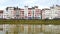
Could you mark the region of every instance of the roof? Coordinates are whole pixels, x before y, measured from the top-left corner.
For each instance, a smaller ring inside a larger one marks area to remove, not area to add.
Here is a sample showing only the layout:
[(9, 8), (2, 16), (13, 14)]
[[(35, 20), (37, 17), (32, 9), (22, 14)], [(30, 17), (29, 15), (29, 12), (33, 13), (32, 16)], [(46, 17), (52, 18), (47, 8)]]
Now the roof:
[(8, 8), (14, 8), (14, 10), (19, 9), (21, 8), (15, 7), (7, 7), (6, 10), (8, 10)]
[(60, 7), (60, 5), (55, 5), (58, 7)]
[(32, 8), (28, 8), (28, 10), (32, 10)]
[(8, 8), (16, 8), (14, 7), (7, 7), (6, 10), (8, 10)]
[(44, 10), (51, 10), (48, 8), (43, 8), (45, 9), (41, 9)]

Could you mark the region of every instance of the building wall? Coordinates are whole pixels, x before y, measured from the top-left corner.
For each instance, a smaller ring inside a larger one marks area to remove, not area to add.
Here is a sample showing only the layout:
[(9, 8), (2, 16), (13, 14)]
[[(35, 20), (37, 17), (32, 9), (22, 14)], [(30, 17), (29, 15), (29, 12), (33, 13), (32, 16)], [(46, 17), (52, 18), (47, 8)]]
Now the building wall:
[(60, 18), (59, 11), (60, 13), (60, 6), (56, 5), (54, 5), (52, 9), (51, 7), (52, 14), (52, 18)]
[(3, 18), (8, 19), (41, 19), (41, 9), (34, 7), (34, 9), (32, 8), (28, 8), (28, 6), (24, 6), (26, 7), (23, 9), (21, 9), (17, 7), (9, 7), (5, 8), (8, 10), (5, 10), (3, 14)]
[(60, 18), (60, 8), (58, 11), (58, 16), (56, 17)]
[(34, 19), (41, 19), (41, 9), (35, 8), (34, 15)]
[(8, 10), (7, 10), (9, 18), (12, 18), (13, 16), (13, 14), (14, 8), (8, 8)]
[(16, 14), (15, 13), (16, 17), (14, 18), (19, 19), (20, 19), (20, 15), (19, 17), (20, 13), (20, 8), (17, 7), (15, 8)]
[(50, 10), (45, 10), (47, 9), (43, 10), (42, 11), (42, 19), (47, 19), (45, 18), (51, 19), (60, 18), (60, 7), (56, 6), (52, 6), (54, 7), (50, 8)]
[(20, 14), (20, 19), (24, 19), (25, 15), (24, 17), (24, 9), (20, 9), (20, 13), (19, 16)]
[(14, 12), (14, 7), (7, 7), (5, 11), (4, 9), (4, 13), (2, 14), (4, 14), (3, 18), (6, 19), (12, 19), (10, 18), (14, 19), (15, 11)]
[[(56, 17), (56, 16), (55, 11), (51, 10), (44, 10), (42, 13), (42, 19), (52, 19)], [(54, 14), (55, 16), (53, 16)]]
[(3, 19), (3, 13), (0, 13), (0, 19)]
[(42, 10), (42, 19), (45, 19), (45, 10)]
[(0, 10), (0, 19), (3, 19), (3, 10)]
[(25, 6), (24, 11), (24, 19), (28, 19), (28, 6)]
[(31, 7), (29, 10), (28, 8), (28, 19), (33, 19), (33, 12)]
[(3, 13), (0, 13), (0, 19), (3, 19)]

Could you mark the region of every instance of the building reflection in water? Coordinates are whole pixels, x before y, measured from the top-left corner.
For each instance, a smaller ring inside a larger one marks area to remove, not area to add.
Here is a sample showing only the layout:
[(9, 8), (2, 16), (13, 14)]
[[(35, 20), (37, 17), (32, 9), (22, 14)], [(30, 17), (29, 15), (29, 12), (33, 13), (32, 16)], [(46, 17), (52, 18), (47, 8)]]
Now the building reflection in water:
[(60, 25), (33, 25), (21, 24), (0, 24), (0, 34), (60, 34)]

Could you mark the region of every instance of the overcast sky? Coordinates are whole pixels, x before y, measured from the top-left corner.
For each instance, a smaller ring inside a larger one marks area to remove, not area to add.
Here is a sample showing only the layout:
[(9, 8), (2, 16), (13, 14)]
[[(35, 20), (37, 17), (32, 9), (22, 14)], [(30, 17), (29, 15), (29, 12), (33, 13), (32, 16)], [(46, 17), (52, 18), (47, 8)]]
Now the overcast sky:
[(0, 0), (0, 9), (4, 9), (9, 6), (15, 6), (16, 7), (17, 6), (23, 8), (24, 8), (25, 5), (28, 5), (29, 7), (33, 6), (37, 5), (35, 6), (39, 6), (39, 8), (43, 8), (52, 6), (53, 4), (56, 5), (56, 4), (60, 5), (60, 0)]

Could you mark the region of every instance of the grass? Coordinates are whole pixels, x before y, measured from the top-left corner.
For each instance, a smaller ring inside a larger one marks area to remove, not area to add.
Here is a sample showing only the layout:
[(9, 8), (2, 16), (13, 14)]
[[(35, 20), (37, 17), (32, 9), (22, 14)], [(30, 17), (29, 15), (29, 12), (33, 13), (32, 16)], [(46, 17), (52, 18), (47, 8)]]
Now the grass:
[(4, 19), (6, 20), (1, 19), (0, 22), (0, 24), (51, 24), (60, 25), (60, 20), (16, 20), (10, 19), (8, 20)]

